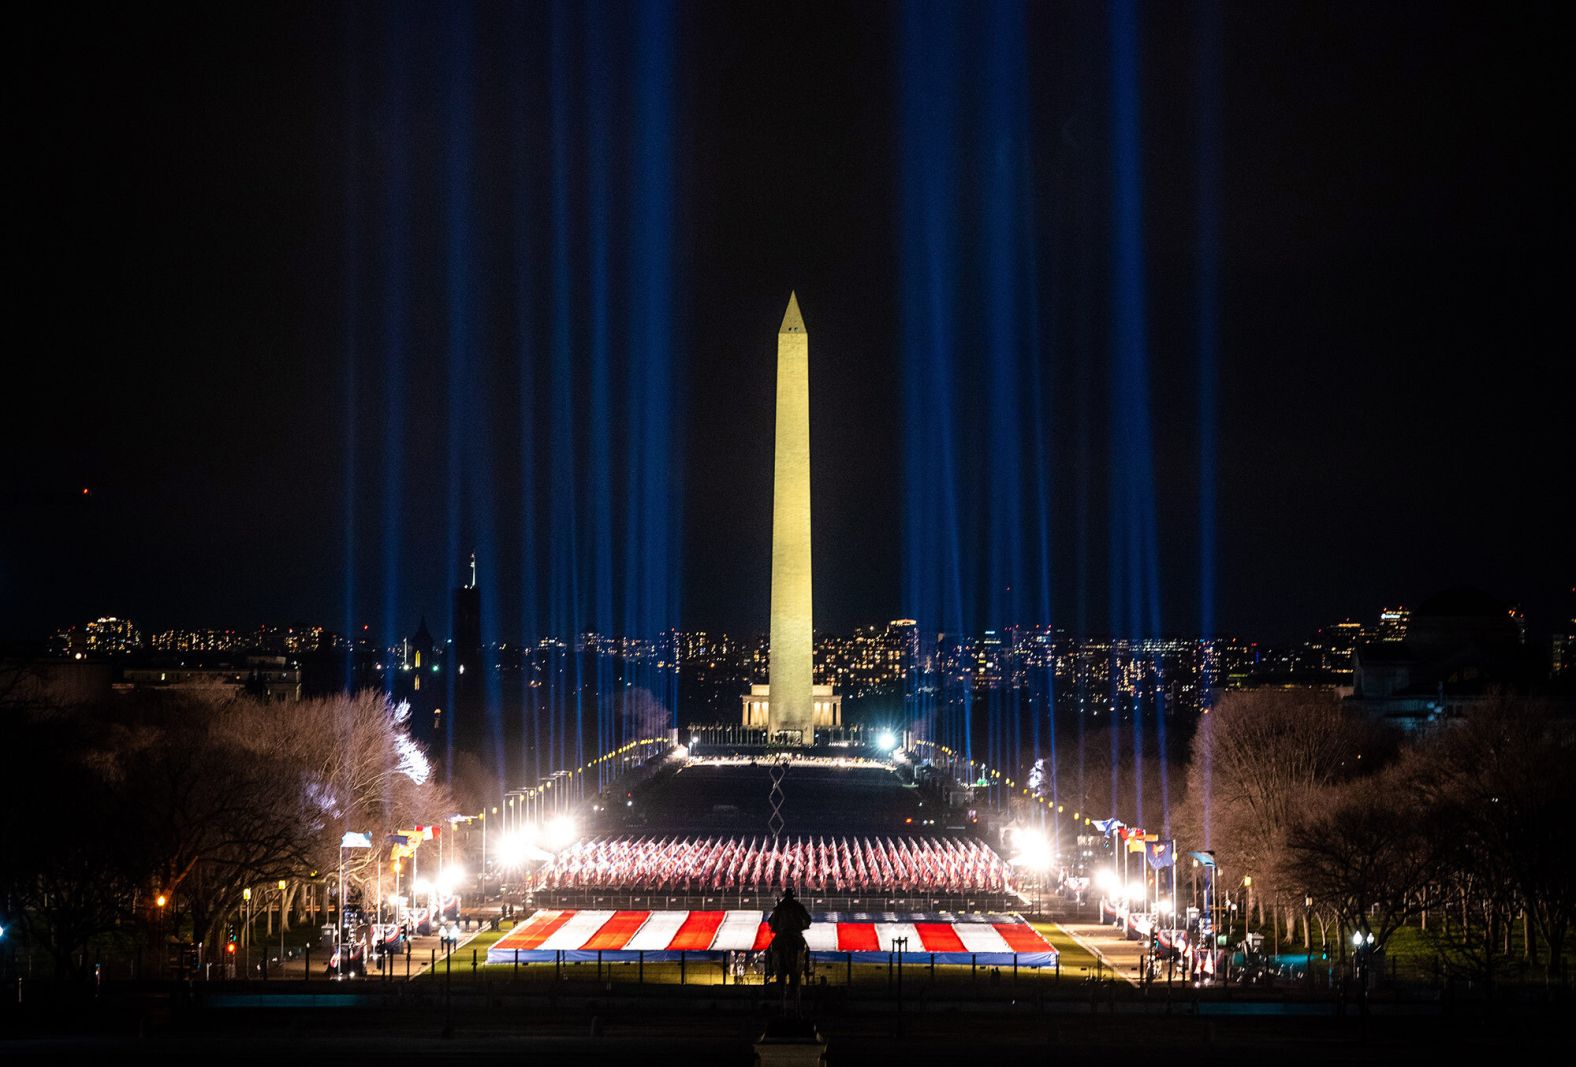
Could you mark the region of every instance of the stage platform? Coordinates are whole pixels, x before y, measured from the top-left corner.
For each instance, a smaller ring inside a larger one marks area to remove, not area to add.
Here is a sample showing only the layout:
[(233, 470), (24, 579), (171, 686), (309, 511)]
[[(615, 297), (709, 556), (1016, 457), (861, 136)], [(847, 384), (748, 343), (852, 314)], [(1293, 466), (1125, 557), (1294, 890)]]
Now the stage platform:
[[(772, 939), (761, 910), (685, 911), (539, 910), (488, 949), (488, 964), (594, 961), (656, 961), (716, 957), (733, 952), (761, 952)], [(816, 960), (886, 963), (895, 938), (907, 938), (906, 957), (943, 964), (1037, 967), (1056, 966), (1058, 951), (1016, 913), (983, 913), (815, 912), (805, 938)]]

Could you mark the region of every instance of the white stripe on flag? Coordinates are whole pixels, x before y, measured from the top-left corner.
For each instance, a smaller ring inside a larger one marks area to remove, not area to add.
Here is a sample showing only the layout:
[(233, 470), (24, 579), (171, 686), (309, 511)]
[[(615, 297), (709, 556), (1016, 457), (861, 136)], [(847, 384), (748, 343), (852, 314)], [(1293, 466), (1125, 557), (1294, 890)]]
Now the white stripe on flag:
[(763, 917), (761, 911), (728, 911), (714, 936), (710, 949), (715, 951), (752, 950)]
[(1013, 950), (1001, 935), (992, 925), (984, 923), (956, 923), (953, 927), (966, 951), (973, 953), (1008, 953)]
[(804, 934), (806, 942), (810, 950), (823, 952), (836, 951), (838, 946), (837, 924), (829, 922), (813, 923)]
[(576, 911), (565, 924), (556, 931), (540, 946), (541, 950), (552, 951), (578, 949), (596, 933), (615, 913), (611, 911)]
[(679, 929), (690, 915), (689, 911), (657, 911), (651, 913), (642, 926), (624, 947), (624, 951), (661, 951), (667, 949)]
[(923, 951), (921, 939), (915, 925), (911, 923), (876, 923), (875, 926), (878, 942), (882, 950), (893, 951), (893, 938), (905, 937), (908, 939), (905, 948), (905, 953), (915, 953)]

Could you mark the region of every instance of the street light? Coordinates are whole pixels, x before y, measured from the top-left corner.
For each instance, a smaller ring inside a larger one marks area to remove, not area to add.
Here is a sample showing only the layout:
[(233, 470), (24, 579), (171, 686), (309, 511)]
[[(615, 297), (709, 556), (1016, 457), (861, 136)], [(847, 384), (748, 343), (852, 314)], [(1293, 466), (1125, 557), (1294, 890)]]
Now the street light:
[(161, 893), (157, 895), (155, 902), (157, 907), (158, 921), (159, 965), (162, 976), (168, 952), (164, 932), (164, 921), (165, 909), (169, 899), (165, 894)]
[(276, 882), (276, 889), (278, 893), (278, 924), (280, 939), (280, 957), (279, 961), (280, 977), (284, 977), (285, 957), (285, 929), (284, 925), (286, 916), (284, 904), (287, 880), (281, 879)]
[(1360, 992), (1366, 1003), (1367, 981), (1367, 970), (1369, 959), (1374, 949), (1375, 940), (1373, 932), (1355, 931), (1353, 935), (1354, 961), (1356, 966)]
[(1313, 978), (1311, 966), (1311, 909), (1313, 901), (1311, 894), (1305, 894), (1304, 934), (1305, 938), (1306, 958), (1305, 967), (1307, 983), (1310, 990), (1313, 986)]

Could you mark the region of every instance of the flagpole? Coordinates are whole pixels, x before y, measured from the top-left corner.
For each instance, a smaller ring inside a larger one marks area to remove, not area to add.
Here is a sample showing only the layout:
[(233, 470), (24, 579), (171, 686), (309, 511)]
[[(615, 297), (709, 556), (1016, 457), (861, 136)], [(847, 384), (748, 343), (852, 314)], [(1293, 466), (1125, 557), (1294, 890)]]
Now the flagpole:
[[(1180, 904), (1180, 897), (1177, 884), (1178, 864), (1178, 856), (1175, 837), (1171, 841), (1171, 848), (1170, 855), (1172, 863), (1172, 891), (1171, 895), (1173, 915), (1174, 916)], [(1173, 917), (1173, 930), (1175, 929), (1175, 923)], [(1183, 914), (1185, 919), (1185, 910)]]

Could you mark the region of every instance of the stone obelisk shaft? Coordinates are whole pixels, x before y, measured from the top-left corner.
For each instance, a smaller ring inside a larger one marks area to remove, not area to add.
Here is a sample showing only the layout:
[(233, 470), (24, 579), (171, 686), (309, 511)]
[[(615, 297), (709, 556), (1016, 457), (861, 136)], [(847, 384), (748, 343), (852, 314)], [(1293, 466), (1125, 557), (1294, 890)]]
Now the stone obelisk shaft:
[(769, 654), (769, 730), (774, 736), (782, 731), (801, 731), (802, 742), (808, 744), (813, 738), (813, 669), (808, 362), (808, 337), (795, 295), (791, 296), (778, 336), (770, 641)]

